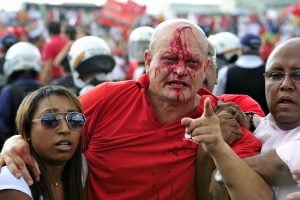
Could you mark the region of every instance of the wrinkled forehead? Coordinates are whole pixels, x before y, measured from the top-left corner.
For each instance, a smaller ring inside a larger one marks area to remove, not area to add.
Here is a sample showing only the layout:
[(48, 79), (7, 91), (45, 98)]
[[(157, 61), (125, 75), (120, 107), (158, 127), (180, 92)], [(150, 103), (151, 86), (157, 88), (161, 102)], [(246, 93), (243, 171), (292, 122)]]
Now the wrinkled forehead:
[(150, 49), (170, 46), (173, 47), (177, 47), (181, 45), (189, 49), (197, 49), (197, 48), (201, 51), (207, 51), (207, 40), (205, 35), (201, 28), (195, 24), (191, 23), (183, 22), (175, 22), (171, 23), (168, 23), (161, 25), (158, 26), (154, 32), (150, 45)]
[(283, 70), (287, 68), (300, 68), (300, 58), (299, 54), (300, 50), (300, 38), (293, 38), (281, 44), (274, 49), (270, 55), (266, 64), (266, 71), (268, 71), (275, 68), (277, 69), (281, 69)]

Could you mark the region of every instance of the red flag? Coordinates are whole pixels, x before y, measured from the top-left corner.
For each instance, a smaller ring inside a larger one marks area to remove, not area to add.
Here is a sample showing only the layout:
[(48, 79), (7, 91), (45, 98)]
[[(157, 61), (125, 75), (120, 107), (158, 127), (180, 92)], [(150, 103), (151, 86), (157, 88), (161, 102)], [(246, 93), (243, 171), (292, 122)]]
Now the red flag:
[(104, 25), (109, 26), (122, 26), (131, 27), (136, 20), (139, 16), (143, 15), (146, 9), (146, 6), (142, 6), (136, 3), (131, 0), (129, 0), (125, 3), (119, 2), (115, 0), (107, 0), (106, 4), (103, 6), (100, 12), (101, 13), (100, 15), (99, 22)]
[(291, 5), (287, 7), (286, 7), (282, 10), (283, 14), (293, 14), (297, 16), (300, 16), (300, 3), (296, 3), (292, 5)]

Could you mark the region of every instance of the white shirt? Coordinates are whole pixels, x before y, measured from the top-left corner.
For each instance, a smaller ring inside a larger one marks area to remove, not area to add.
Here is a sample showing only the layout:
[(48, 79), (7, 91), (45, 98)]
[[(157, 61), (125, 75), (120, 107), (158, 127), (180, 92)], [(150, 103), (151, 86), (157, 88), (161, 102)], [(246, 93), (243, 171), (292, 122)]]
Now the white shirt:
[(32, 194), (30, 188), (27, 184), (23, 177), (19, 178), (19, 179), (14, 176), (8, 169), (7, 166), (5, 166), (1, 168), (0, 177), (0, 190), (10, 189), (17, 190), (26, 194), (30, 197), (32, 198)]
[[(277, 154), (283, 162), (285, 162), (288, 167), (292, 170), (296, 168), (296, 167), (300, 168), (300, 153), (299, 155), (300, 147), (300, 126), (296, 128), (289, 130), (282, 130), (276, 125), (274, 120), (271, 114), (268, 114), (260, 123), (254, 132), (256, 137), (261, 140), (262, 144), (262, 153), (275, 149)], [(277, 200), (285, 200), (287, 195), (292, 192), (300, 191), (300, 187), (299, 189), (296, 184), (295, 186), (283, 187), (273, 187)]]

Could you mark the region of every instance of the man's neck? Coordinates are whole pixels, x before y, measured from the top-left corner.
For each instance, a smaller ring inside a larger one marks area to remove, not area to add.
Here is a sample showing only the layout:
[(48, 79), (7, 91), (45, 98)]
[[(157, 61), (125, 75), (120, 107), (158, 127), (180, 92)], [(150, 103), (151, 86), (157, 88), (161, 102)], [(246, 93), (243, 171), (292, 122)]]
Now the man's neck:
[(193, 101), (186, 102), (166, 101), (166, 99), (162, 99), (154, 97), (153, 98), (153, 94), (149, 100), (153, 108), (160, 121), (164, 124), (169, 124), (188, 115), (192, 113), (199, 104), (200, 102), (200, 98), (202, 98), (198, 95), (197, 95), (195, 100)]

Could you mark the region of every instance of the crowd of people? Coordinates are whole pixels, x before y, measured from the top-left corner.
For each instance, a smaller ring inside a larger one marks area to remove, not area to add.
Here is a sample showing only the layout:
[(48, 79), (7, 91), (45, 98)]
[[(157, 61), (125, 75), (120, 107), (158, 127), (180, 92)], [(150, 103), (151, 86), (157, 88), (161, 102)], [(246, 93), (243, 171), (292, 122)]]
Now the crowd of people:
[(297, 154), (300, 132), (300, 71), (299, 64), (300, 38), (293, 35), (281, 41), (264, 58), (260, 54), (264, 40), (261, 34), (249, 30), (242, 35), (230, 31), (208, 32), (198, 23), (182, 18), (164, 20), (156, 26), (140, 26), (133, 30), (128, 38), (128, 60), (126, 65), (121, 58), (124, 53), (116, 52), (105, 38), (89, 34), (79, 35), (75, 26), (65, 26), (58, 22), (52, 21), (47, 24), (49, 39), (40, 44), (35, 40), (23, 39), (13, 31), (5, 33), (1, 39), (3, 52), (3, 83), (0, 95), (0, 146), (4, 144), (0, 156), (0, 166), (6, 165), (0, 171), (0, 198), (11, 199), (105, 199), (252, 199), (300, 199), (298, 184), (299, 180), (300, 158)]

